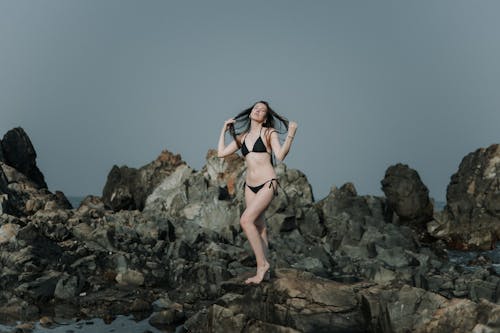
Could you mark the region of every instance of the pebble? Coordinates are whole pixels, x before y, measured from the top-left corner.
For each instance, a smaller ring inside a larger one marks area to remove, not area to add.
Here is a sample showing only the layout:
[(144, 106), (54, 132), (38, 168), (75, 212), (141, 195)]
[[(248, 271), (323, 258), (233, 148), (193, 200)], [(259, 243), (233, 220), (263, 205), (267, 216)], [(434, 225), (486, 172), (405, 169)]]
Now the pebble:
[(52, 318), (51, 318), (47, 316), (43, 316), (45, 317), (41, 317), (39, 321), (40, 324), (45, 327), (53, 325), (54, 322), (53, 322)]

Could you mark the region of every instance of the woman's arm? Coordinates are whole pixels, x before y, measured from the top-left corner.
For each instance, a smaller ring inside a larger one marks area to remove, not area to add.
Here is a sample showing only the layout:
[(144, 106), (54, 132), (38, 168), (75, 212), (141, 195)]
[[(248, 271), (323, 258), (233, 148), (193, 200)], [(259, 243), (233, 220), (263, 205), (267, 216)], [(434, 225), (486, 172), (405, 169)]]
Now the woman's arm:
[(218, 152), (217, 156), (220, 158), (227, 156), (235, 152), (239, 149), (238, 145), (234, 139), (229, 145), (225, 146), (225, 132), (227, 131), (229, 124), (231, 124), (235, 122), (234, 118), (231, 118), (225, 122), (221, 131), (218, 143)]
[(289, 151), (297, 129), (297, 123), (293, 122), (290, 122), (288, 131), (287, 136), (282, 146), (280, 143), (277, 132), (272, 130), (270, 140), (272, 149), (276, 157), (279, 161), (283, 161), (287, 155)]

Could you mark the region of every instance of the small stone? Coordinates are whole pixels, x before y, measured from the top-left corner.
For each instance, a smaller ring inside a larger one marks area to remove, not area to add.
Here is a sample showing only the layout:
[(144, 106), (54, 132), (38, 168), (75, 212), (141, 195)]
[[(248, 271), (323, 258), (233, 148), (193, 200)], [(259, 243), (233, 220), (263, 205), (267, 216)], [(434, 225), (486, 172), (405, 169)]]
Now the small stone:
[(145, 312), (150, 310), (151, 306), (149, 303), (141, 299), (135, 299), (132, 303), (130, 307), (130, 311), (135, 312)]
[(23, 324), (19, 324), (14, 328), (22, 330), (24, 332), (30, 331), (34, 329), (34, 327), (33, 323), (21, 323)]
[(116, 282), (117, 280), (118, 284), (126, 286), (131, 285), (137, 285), (135, 286), (142, 285), (144, 282), (144, 277), (142, 273), (134, 270), (129, 270), (123, 273), (118, 273), (116, 277)]
[(53, 319), (47, 316), (43, 316), (45, 317), (41, 317), (39, 321), (42, 326), (47, 327), (52, 326), (54, 324)]

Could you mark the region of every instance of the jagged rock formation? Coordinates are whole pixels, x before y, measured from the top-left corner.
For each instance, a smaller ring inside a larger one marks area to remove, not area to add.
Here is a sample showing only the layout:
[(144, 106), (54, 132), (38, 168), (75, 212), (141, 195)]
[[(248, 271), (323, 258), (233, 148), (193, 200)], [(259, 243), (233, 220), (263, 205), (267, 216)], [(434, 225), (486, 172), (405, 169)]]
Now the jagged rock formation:
[(118, 167), (115, 164), (108, 175), (107, 180), (103, 190), (103, 201), (107, 206), (115, 211), (126, 209), (126, 210), (143, 209), (147, 197), (165, 177), (172, 173), (179, 165), (184, 165), (185, 163), (179, 154), (174, 154), (164, 150), (157, 159), (149, 164), (142, 167), (140, 169), (130, 168), (126, 166)]
[(0, 158), (0, 213), (6, 213), (18, 216), (26, 216), (32, 214), (41, 209), (70, 209), (71, 205), (63, 193), (57, 190), (55, 194), (48, 191), (43, 175), (38, 168), (36, 164), (36, 153), (28, 136), (22, 128), (15, 128), (6, 133), (0, 143), (1, 149), (3, 152)]
[(481, 148), (464, 157), (457, 172), (453, 174), (447, 189), (447, 203), (443, 212), (435, 218), (435, 222), (429, 225), (429, 230), (434, 236), (445, 239), (451, 247), (462, 249), (490, 249), (495, 247), (495, 243), (500, 239), (500, 144), (495, 144), (485, 148)]
[[(407, 196), (398, 194), (390, 200), (382, 197), (358, 195), (352, 183), (333, 188), (329, 195), (315, 203), (306, 175), (281, 163), (275, 168), (282, 186), (266, 213), (270, 244), (270, 260), (274, 274), (271, 280), (258, 286), (246, 286), (241, 282), (254, 271), (255, 260), (239, 224), (239, 217), (244, 208), (243, 183), (245, 169), (243, 161), (238, 155), (219, 160), (213, 151), (208, 151), (206, 165), (199, 171), (193, 170), (176, 155), (164, 151), (156, 161), (136, 171), (116, 171), (118, 180), (106, 183), (106, 197), (87, 196), (78, 209), (67, 209), (57, 203), (57, 194), (44, 204), (27, 203), (39, 194), (26, 176), (6, 164), (1, 163), (0, 190), (8, 196), (2, 203), (6, 208), (17, 207), (22, 214), (0, 214), (0, 317), (15, 320), (32, 320), (39, 317), (42, 309), (56, 317), (91, 317), (110, 318), (116, 315), (133, 313), (144, 318), (153, 313), (149, 323), (162, 328), (182, 325), (194, 332), (325, 332), (333, 330), (351, 332), (441, 332), (448, 328), (456, 332), (493, 332), (500, 324), (498, 309), (500, 277), (485, 266), (468, 271), (448, 261), (441, 242), (423, 243), (417, 229), (393, 218), (394, 211), (417, 222), (428, 207), (422, 203), (420, 213), (402, 209)], [(390, 189), (399, 188), (397, 177), (388, 181)], [(18, 202), (12, 194), (14, 190), (27, 197)], [(412, 185), (418, 184), (418, 179), (410, 176)], [(25, 209), (32, 204), (36, 209)]]
[(185, 326), (192, 333), (233, 332), (391, 332), (395, 333), (414, 332), (438, 333), (445, 332), (494, 332), (500, 324), (499, 305), (483, 300), (479, 304), (463, 299), (447, 299), (439, 295), (406, 285), (399, 287), (384, 287), (371, 283), (345, 284), (319, 278), (311, 274), (289, 269), (277, 270), (277, 276), (272, 282), (255, 287), (242, 286), (242, 281), (232, 280), (225, 282), (222, 286), (225, 294), (208, 307), (200, 311), (186, 321)]
[(7, 132), (4, 136), (0, 143), (2, 153), (0, 156), (0, 161), (12, 167), (23, 174), (35, 184), (36, 184), (37, 188), (48, 188), (43, 175), (36, 164), (36, 153), (30, 139), (23, 129), (18, 127)]
[(399, 163), (389, 167), (386, 171), (384, 179), (381, 182), (383, 191), (387, 199), (387, 204), (395, 213), (398, 218), (396, 222), (411, 226), (419, 230), (426, 230), (426, 223), (433, 219), (433, 206), (428, 195), (429, 191), (420, 178), (417, 172), (406, 165)]

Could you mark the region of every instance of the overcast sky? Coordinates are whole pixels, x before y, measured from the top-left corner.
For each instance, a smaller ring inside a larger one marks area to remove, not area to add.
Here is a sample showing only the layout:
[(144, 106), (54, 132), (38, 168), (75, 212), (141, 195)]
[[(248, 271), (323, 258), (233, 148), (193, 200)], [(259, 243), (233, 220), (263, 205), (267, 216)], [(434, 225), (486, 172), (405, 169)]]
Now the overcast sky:
[(305, 173), (312, 185), (316, 201), (327, 195), (331, 187), (353, 181), (359, 194), (382, 195), (380, 182), (388, 166), (401, 162), (417, 170), (433, 198), (443, 201), (450, 178), (466, 154), (499, 141), (500, 113), (500, 1), (350, 1), (174, 1), (52, 0), (40, 1), (0, 0), (0, 137), (13, 127), (22, 126), (29, 135), (38, 154), (37, 162), (51, 191), (61, 190), (68, 195), (101, 194), (112, 165), (139, 167), (153, 161), (164, 148), (179, 154), (192, 167), (198, 170), (204, 165), (208, 149), (215, 148), (223, 121), (263, 98), (279, 113), (298, 122), (297, 135), (285, 163)]

